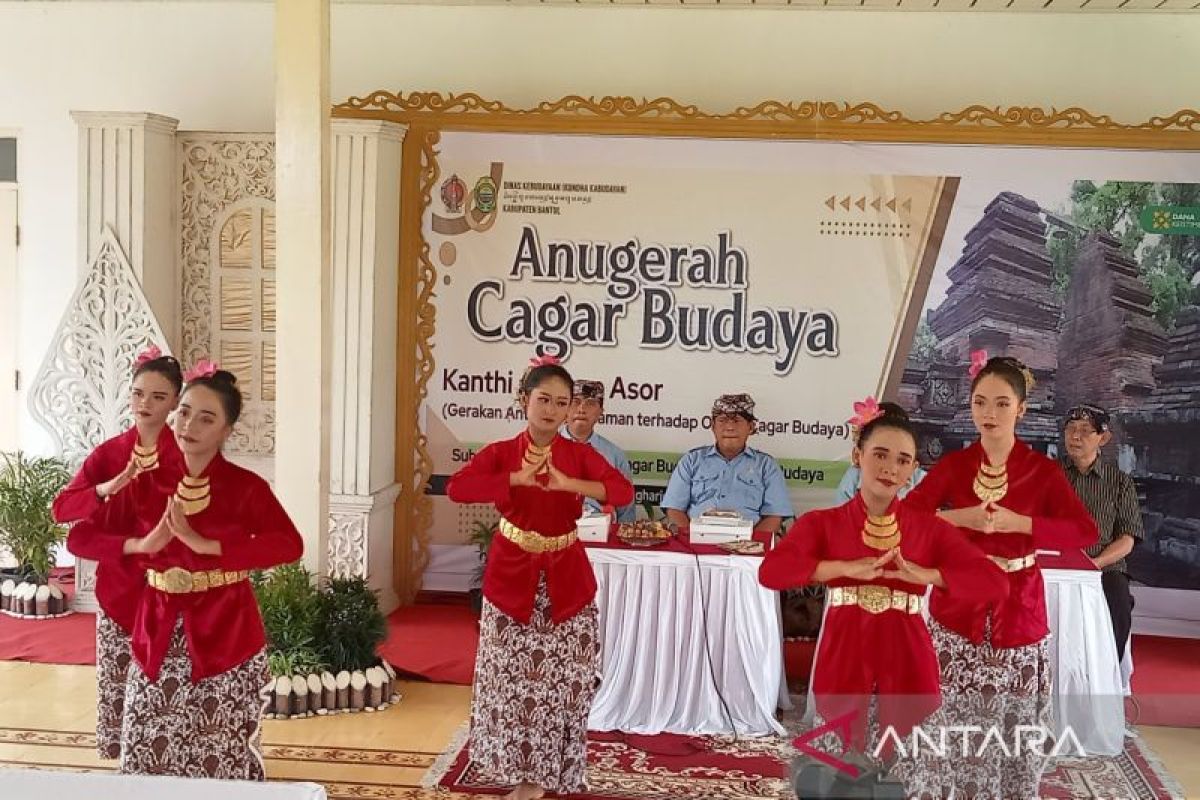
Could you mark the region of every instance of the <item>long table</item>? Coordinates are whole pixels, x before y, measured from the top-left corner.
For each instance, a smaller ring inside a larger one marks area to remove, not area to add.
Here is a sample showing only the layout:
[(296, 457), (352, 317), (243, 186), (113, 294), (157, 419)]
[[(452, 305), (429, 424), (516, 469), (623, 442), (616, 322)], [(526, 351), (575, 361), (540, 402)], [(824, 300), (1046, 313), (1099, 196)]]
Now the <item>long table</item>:
[(784, 730), (775, 717), (776, 707), (788, 703), (783, 667), (779, 594), (759, 585), (757, 575), (761, 557), (720, 554), (714, 548), (690, 547), (684, 538), (656, 550), (591, 545), (587, 550), (599, 587), (597, 595), (603, 651), (603, 677), (589, 717), (589, 729), (649, 734), (668, 732), (694, 735), (735, 731), (740, 735), (782, 734)]
[(1053, 674), (1054, 707), (1056, 728), (1061, 735), (1069, 727), (1087, 755), (1115, 755), (1123, 751), (1125, 726), (1123, 684), (1109, 610), (1102, 589), (1100, 572), (1071, 562), (1064, 558), (1041, 557), (1050, 635), (1049, 645)]

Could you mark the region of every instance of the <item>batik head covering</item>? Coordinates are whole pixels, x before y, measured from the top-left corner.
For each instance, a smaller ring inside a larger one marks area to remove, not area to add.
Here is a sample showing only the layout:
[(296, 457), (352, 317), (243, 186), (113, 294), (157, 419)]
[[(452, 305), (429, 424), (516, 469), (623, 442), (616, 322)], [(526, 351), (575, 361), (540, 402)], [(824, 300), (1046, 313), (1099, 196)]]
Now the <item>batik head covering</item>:
[(603, 404), (605, 393), (605, 386), (603, 382), (594, 380), (581, 379), (574, 381), (573, 392), (573, 398), (579, 398), (585, 400), (592, 399)]
[(713, 404), (712, 413), (714, 417), (721, 414), (736, 414), (752, 422), (756, 420), (754, 413), (755, 402), (749, 394), (742, 393), (740, 394), (724, 394), (717, 398)]
[(1086, 420), (1091, 423), (1096, 433), (1104, 433), (1110, 429), (1108, 412), (1095, 405), (1084, 403), (1072, 407), (1067, 413), (1066, 422), (1081, 420)]

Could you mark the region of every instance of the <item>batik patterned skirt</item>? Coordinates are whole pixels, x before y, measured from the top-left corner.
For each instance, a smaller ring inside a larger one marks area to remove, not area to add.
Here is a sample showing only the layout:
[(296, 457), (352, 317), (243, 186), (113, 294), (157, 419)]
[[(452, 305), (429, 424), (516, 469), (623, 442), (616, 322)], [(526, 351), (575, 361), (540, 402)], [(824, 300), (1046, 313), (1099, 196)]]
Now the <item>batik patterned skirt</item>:
[(261, 718), (266, 706), (269, 674), (264, 650), (228, 671), (193, 683), (191, 678), (192, 664), (180, 619), (177, 624), (158, 679), (151, 682), (135, 660), (130, 667), (125, 699), (120, 769), (125, 773), (245, 780), (265, 780), (265, 773), (261, 751)]
[(976, 645), (932, 619), (928, 623), (941, 668), (943, 705), (921, 728), (940, 745), (939, 731), (950, 730), (943, 748), (926, 748), (913, 761), (898, 768), (913, 795), (924, 798), (948, 797), (953, 789), (955, 800), (1021, 800), (1038, 797), (1041, 776), (1047, 761), (1047, 753), (1054, 747), (1051, 699), (1052, 683), (1047, 640), (1018, 648), (993, 648), (988, 624), (983, 643)]
[(97, 709), (96, 744), (99, 757), (103, 759), (118, 759), (121, 751), (122, 722), (127, 673), (131, 660), (130, 636), (102, 611), (98, 611), (96, 617), (96, 653)]
[(601, 654), (598, 636), (598, 612), (594, 602), (565, 622), (555, 623), (551, 620), (549, 599), (544, 579), (539, 585), (530, 623), (522, 624), (484, 600), (475, 673), (469, 757), (496, 786), (512, 786), (526, 781), (556, 793), (576, 793), (586, 791), (587, 720), (597, 687)]

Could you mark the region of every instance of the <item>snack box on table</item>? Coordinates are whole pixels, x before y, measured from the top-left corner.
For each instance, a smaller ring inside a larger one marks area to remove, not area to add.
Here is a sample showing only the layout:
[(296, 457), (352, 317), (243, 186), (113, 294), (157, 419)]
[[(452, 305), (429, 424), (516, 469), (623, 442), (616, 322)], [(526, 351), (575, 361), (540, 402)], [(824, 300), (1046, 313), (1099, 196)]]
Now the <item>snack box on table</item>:
[(707, 512), (690, 521), (689, 532), (690, 539), (693, 543), (706, 544), (719, 544), (732, 541), (751, 540), (753, 531), (753, 523), (733, 512)]
[(585, 515), (577, 520), (577, 538), (584, 542), (602, 543), (608, 541), (612, 518), (612, 514), (600, 514), (594, 513)]

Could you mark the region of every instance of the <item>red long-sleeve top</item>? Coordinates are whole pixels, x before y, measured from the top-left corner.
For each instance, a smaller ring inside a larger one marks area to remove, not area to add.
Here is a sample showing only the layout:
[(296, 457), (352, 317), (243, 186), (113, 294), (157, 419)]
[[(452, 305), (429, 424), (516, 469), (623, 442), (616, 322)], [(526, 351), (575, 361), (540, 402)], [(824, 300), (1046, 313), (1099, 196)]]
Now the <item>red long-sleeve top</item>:
[[(97, 486), (113, 478), (127, 467), (139, 435), (135, 427), (98, 445), (86, 459), (79, 470), (54, 499), (51, 509), (55, 522), (68, 523), (86, 519), (106, 505), (96, 492)], [(131, 562), (110, 561), (97, 565), (95, 592), (100, 608), (127, 634), (132, 630), (139, 593), (145, 582), (144, 573)], [(157, 437), (159, 465), (156, 469), (138, 475), (132, 483), (154, 483), (164, 492), (172, 493), (179, 474), (181, 458), (174, 435), (169, 426), (164, 426)], [(91, 558), (78, 550), (80, 537), (72, 529), (67, 538), (67, 550), (78, 557)]]
[[(940, 669), (934, 648), (922, 614), (890, 610), (875, 614), (853, 605), (829, 606), (824, 622), (813, 677), (813, 690), (818, 712), (827, 722), (851, 711), (859, 712), (850, 725), (853, 745), (864, 746), (869, 699), (877, 694), (880, 725), (892, 725), (902, 736), (940, 706)], [(862, 533), (868, 510), (859, 494), (839, 507), (808, 512), (795, 521), (782, 541), (764, 557), (759, 573), (760, 583), (774, 590), (807, 585), (821, 560), (848, 561), (879, 557), (884, 553), (863, 543)], [(899, 551), (911, 563), (939, 570), (947, 587), (946, 592), (966, 604), (992, 603), (1005, 595), (1008, 586), (1000, 569), (950, 524), (895, 500), (887, 513), (895, 513), (900, 532)], [(830, 587), (875, 585), (923, 596), (926, 587), (885, 577), (867, 581), (848, 578), (827, 581)]]
[[(297, 560), (303, 552), (302, 538), (264, 479), (250, 471), (228, 462), (218, 453), (201, 475), (210, 477), (210, 505), (186, 520), (199, 535), (222, 542), (221, 556), (200, 555), (175, 538), (156, 554), (145, 556), (123, 556), (124, 540), (143, 536), (156, 526), (170, 497), (147, 483), (119, 493), (100, 512), (77, 525), (73, 532), (84, 556), (106, 564), (122, 562), (138, 569), (165, 571), (176, 566), (193, 572), (219, 569), (229, 571), (264, 569)], [(265, 645), (265, 635), (259, 609), (249, 581), (244, 581), (199, 592), (171, 594), (144, 585), (140, 591), (132, 631), (132, 653), (149, 678), (156, 681), (177, 621), (181, 616), (192, 665), (193, 682), (222, 673), (249, 659)]]
[[(1013, 560), (1033, 554), (1036, 549), (1061, 549), (1084, 548), (1098, 539), (1097, 525), (1068, 482), (1060, 466), (1017, 439), (1007, 461), (1008, 491), (996, 505), (1032, 518), (1032, 534), (1009, 532), (988, 534), (967, 528), (959, 529), (985, 553)], [(930, 604), (930, 615), (945, 627), (980, 645), (984, 640), (986, 619), (991, 616), (991, 644), (998, 648), (1022, 647), (1039, 641), (1048, 634), (1043, 577), (1036, 565), (1006, 574), (1010, 589), (1005, 599), (983, 607), (962, 603), (948, 593), (934, 589)], [(966, 448), (944, 455), (904, 501), (906, 506), (930, 512), (981, 505), (972, 487), (980, 465), (987, 457), (979, 441)]]
[[(501, 611), (525, 624), (531, 619), (538, 582), (544, 573), (551, 605), (551, 617), (556, 623), (571, 618), (591, 602), (596, 592), (596, 580), (582, 544), (577, 541), (565, 550), (542, 553), (530, 553), (497, 533), (488, 551), (482, 586), (483, 595)], [(457, 503), (492, 503), (506, 520), (519, 528), (551, 538), (573, 531), (582, 512), (583, 498), (579, 494), (532, 487), (509, 487), (510, 474), (523, 468), (523, 457), (530, 441), (526, 431), (514, 438), (493, 443), (480, 450), (447, 484), (447, 495)], [(632, 503), (634, 495), (631, 482), (592, 447), (557, 435), (551, 443), (550, 457), (554, 467), (570, 478), (602, 482), (606, 490), (605, 503), (618, 507)]]

